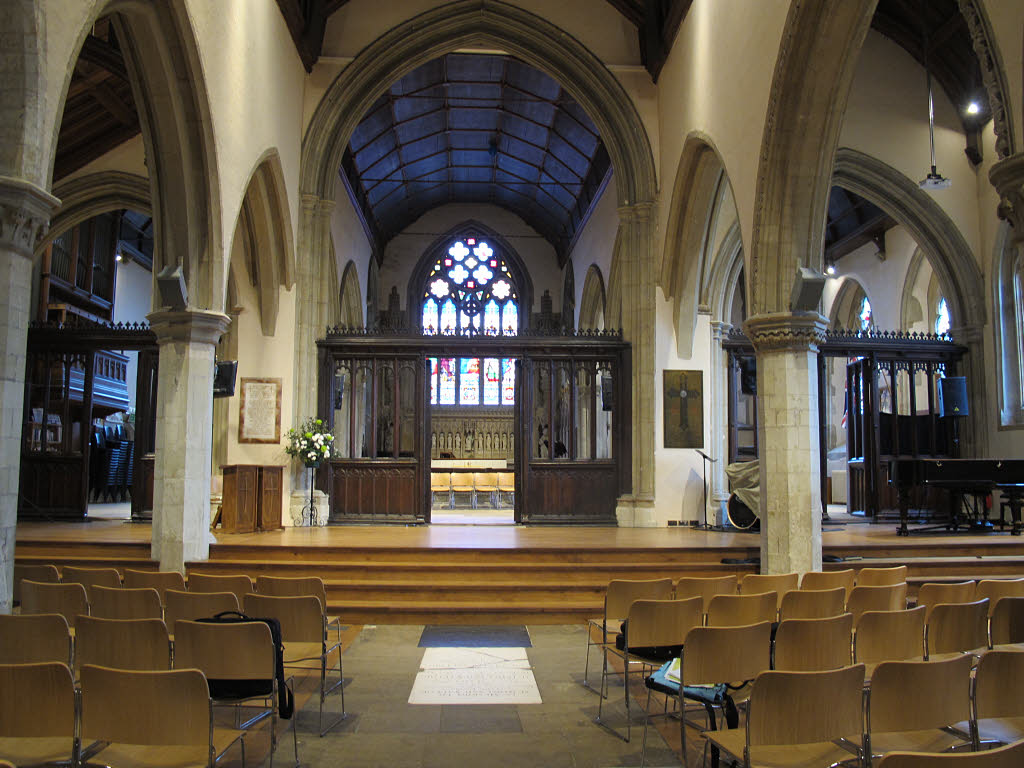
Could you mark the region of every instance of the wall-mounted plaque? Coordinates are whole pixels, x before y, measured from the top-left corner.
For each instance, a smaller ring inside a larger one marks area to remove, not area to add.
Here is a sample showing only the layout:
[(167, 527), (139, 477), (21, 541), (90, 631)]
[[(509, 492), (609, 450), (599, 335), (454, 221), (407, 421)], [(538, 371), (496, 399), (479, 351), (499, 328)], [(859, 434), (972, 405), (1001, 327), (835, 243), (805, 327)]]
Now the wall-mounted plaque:
[(278, 378), (241, 378), (241, 387), (238, 443), (279, 443), (281, 439), (281, 402), (282, 380)]
[(664, 448), (700, 448), (704, 447), (703, 432), (703, 394), (702, 371), (663, 370)]

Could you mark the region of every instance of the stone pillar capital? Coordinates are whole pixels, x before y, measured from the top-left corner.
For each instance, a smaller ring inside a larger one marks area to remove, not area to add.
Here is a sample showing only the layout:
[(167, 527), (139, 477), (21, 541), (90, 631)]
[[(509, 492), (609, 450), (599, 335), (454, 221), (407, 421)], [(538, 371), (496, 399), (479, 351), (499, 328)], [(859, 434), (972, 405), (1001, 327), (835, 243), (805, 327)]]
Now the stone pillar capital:
[(638, 222), (647, 222), (651, 220), (653, 213), (654, 203), (649, 201), (643, 201), (618, 207), (617, 210), (621, 223)]
[(23, 179), (4, 176), (0, 176), (0, 248), (16, 252), (31, 259), (37, 243), (47, 233), (51, 214), (61, 204), (58, 199), (39, 187)]
[(989, 171), (989, 179), (999, 194), (1000, 200), (997, 210), (999, 217), (1009, 222), (1012, 227), (1011, 237), (1014, 245), (1024, 244), (1024, 153), (1018, 153), (994, 164)]
[(230, 316), (222, 313), (200, 310), (160, 310), (149, 314), (147, 318), (153, 331), (156, 335), (158, 345), (180, 342), (215, 345), (231, 322)]
[(710, 324), (712, 331), (713, 338), (716, 342), (724, 340), (732, 329), (733, 324), (722, 321), (712, 321)]
[(786, 313), (769, 313), (752, 316), (743, 323), (744, 331), (757, 351), (781, 350), (817, 352), (820, 344), (824, 339), (828, 324), (826, 318), (816, 312), (788, 312)]

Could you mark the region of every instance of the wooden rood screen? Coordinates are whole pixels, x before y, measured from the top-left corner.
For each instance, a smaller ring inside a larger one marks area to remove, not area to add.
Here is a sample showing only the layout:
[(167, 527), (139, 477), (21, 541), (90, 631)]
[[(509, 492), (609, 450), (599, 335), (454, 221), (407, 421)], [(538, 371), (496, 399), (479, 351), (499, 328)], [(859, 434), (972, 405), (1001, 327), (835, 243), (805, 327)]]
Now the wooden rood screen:
[[(473, 428), (473, 420), (485, 413), (491, 424), (503, 418), (513, 423), (507, 472), (515, 471), (514, 516), (518, 523), (615, 524), (616, 499), (630, 490), (630, 349), (618, 333), (597, 332), (568, 336), (534, 335), (495, 338), (380, 334), (334, 329), (319, 343), (319, 412), (335, 436), (335, 457), (319, 469), (318, 486), (329, 489), (331, 522), (430, 522), (431, 455), (451, 454), (447, 445), (439, 450), (439, 434), (431, 428), (432, 418), (469, 425), (467, 433), (455, 435), (459, 457), (482, 455), (483, 433)], [(480, 361), (489, 362), (501, 377), (499, 386), (485, 376), (478, 380)], [(436, 371), (440, 360), (447, 371), (469, 362), (443, 384)], [(494, 444), (487, 455), (499, 454)], [(488, 391), (494, 404), (486, 405)]]

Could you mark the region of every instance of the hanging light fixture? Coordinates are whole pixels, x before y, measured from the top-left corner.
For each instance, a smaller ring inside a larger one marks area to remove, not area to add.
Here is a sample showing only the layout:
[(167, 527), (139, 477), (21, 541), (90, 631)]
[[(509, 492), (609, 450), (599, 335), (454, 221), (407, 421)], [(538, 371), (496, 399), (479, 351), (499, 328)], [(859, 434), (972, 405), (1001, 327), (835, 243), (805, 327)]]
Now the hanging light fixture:
[(924, 58), (928, 97), (928, 111), (930, 154), (930, 172), (919, 183), (920, 188), (928, 190), (940, 190), (950, 188), (952, 181), (938, 173), (936, 166), (934, 134), (934, 109), (932, 87), (932, 81), (929, 64), (929, 42), (927, 30), (927, 23), (924, 16), (924, 4), (920, 3), (920, 10), (923, 28)]

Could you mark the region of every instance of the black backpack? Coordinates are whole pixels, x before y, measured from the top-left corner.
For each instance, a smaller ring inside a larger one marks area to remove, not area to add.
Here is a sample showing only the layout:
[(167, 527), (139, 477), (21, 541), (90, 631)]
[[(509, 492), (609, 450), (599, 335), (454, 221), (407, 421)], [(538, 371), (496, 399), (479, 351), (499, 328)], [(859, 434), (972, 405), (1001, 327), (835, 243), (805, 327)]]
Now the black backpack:
[[(234, 611), (224, 611), (210, 618), (201, 618), (196, 621), (211, 623), (239, 623), (262, 622), (269, 626), (275, 651), (275, 673), (279, 698), (279, 714), (282, 719), (290, 719), (294, 711), (294, 695), (285, 682), (284, 670), (282, 633), (279, 620), (275, 618), (256, 618)], [(211, 697), (215, 699), (239, 699), (270, 694), (272, 690), (266, 680), (237, 680), (207, 679)]]

